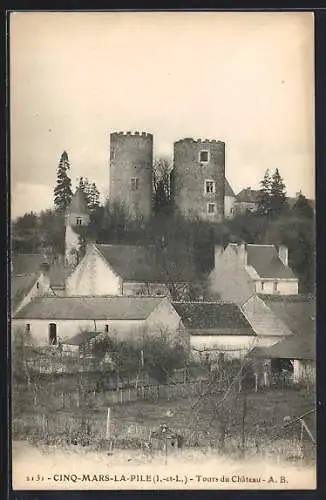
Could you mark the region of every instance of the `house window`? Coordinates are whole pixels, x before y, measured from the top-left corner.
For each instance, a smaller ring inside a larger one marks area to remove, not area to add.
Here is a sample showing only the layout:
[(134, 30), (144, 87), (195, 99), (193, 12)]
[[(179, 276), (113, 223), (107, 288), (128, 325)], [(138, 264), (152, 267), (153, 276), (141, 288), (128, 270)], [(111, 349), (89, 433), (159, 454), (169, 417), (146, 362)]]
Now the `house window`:
[(82, 225), (82, 218), (81, 217), (77, 217), (76, 220), (76, 225)]
[(30, 325), (31, 324), (27, 323), (25, 329), (26, 333), (30, 333), (31, 327), (30, 329)]
[(206, 150), (202, 150), (204, 151), (200, 151), (199, 156), (199, 161), (202, 163), (207, 163), (209, 160), (209, 152)]
[(109, 327), (107, 323), (104, 328), (104, 332), (107, 333), (109, 332)]
[(50, 323), (49, 326), (49, 344), (52, 345), (56, 345), (57, 343), (57, 325), (54, 323)]
[(137, 178), (131, 178), (131, 188), (134, 192), (135, 191), (139, 189), (139, 179)]
[(211, 180), (205, 180), (205, 192), (206, 194), (210, 194), (215, 193), (215, 181)]
[(265, 283), (263, 282), (261, 282), (261, 290), (264, 291), (264, 287)]
[(208, 203), (207, 208), (207, 213), (211, 215), (216, 213), (216, 204), (214, 203)]
[(275, 282), (273, 284), (273, 289), (274, 293), (278, 292), (278, 284), (279, 283)]

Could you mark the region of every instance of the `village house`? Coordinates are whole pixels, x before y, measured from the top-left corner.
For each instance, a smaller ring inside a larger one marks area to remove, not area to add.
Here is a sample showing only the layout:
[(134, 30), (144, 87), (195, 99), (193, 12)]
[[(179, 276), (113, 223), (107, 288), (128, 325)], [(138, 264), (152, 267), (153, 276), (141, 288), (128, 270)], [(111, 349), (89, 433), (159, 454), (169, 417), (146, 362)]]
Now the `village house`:
[(14, 329), (29, 332), (37, 345), (56, 345), (59, 341), (65, 343), (82, 331), (90, 332), (95, 330), (111, 336), (118, 336), (119, 340), (134, 338), (143, 334), (154, 335), (165, 334), (176, 337), (179, 331), (180, 317), (167, 299), (162, 297), (141, 297), (129, 296), (111, 297), (106, 296), (96, 297), (76, 296), (74, 297), (37, 297), (21, 309), (13, 316), (12, 325)]
[(259, 190), (254, 190), (250, 188), (252, 187), (248, 187), (241, 190), (236, 197), (236, 200), (234, 208), (234, 212), (237, 214), (244, 214), (249, 212), (252, 213), (256, 212), (258, 208), (259, 196)]
[[(279, 376), (282, 372), (287, 374), (294, 383), (304, 380), (314, 380), (315, 374), (315, 344), (316, 340), (315, 325), (315, 302), (313, 297), (300, 295), (286, 296), (261, 296), (251, 298), (242, 308), (256, 332), (263, 331), (272, 334), (283, 333), (283, 338), (269, 345), (260, 343), (250, 354), (256, 361), (257, 372), (262, 376), (262, 369), (263, 363), (256, 360), (262, 360), (268, 368), (268, 376), (260, 382), (266, 385), (271, 383), (272, 377)], [(268, 309), (270, 313), (266, 314)]]
[(255, 293), (260, 294), (289, 295), (298, 294), (298, 280), (291, 269), (288, 264), (288, 249), (284, 246), (248, 244), (243, 243), (239, 244), (230, 243), (225, 249), (220, 246), (215, 246), (214, 259), (214, 268), (211, 272), (208, 278), (210, 291), (213, 296), (217, 294), (223, 301), (234, 302), (241, 304), (250, 298)]
[(182, 326), (189, 336), (192, 357), (197, 360), (212, 361), (218, 358), (220, 353), (233, 358), (242, 357), (257, 344), (257, 336), (239, 306), (235, 304), (229, 304), (214, 302), (173, 302), (173, 306), (181, 318)]
[(184, 294), (189, 288), (194, 278), (194, 271), (191, 263), (183, 262), (184, 266), (176, 268), (171, 261), (165, 261), (161, 250), (154, 247), (149, 247), (129, 245), (120, 245), (98, 244), (91, 243), (87, 246), (85, 256), (66, 280), (66, 296), (73, 296), (124, 295), (169, 296), (172, 288), (177, 293)]
[(235, 194), (230, 184), (226, 178), (225, 179), (225, 185), (224, 206), (224, 214), (225, 218), (232, 218), (235, 214), (235, 206), (237, 199)]
[(49, 275), (49, 266), (45, 255), (41, 254), (18, 254), (13, 256), (11, 264), (12, 269), (11, 290), (11, 299), (12, 313), (15, 314), (26, 305), (35, 297), (45, 295), (53, 295), (50, 284)]

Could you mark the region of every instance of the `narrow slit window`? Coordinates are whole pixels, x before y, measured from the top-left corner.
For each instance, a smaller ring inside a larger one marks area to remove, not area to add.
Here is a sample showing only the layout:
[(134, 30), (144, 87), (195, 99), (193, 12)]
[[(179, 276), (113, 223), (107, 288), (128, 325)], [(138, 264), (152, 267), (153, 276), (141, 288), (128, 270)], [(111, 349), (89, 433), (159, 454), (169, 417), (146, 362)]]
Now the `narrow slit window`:
[(216, 213), (216, 204), (214, 203), (209, 203), (207, 207), (207, 213), (211, 215)]
[(54, 323), (50, 323), (49, 326), (49, 344), (52, 345), (57, 345), (57, 325)]
[(131, 189), (134, 191), (139, 190), (139, 179), (137, 178), (131, 178)]

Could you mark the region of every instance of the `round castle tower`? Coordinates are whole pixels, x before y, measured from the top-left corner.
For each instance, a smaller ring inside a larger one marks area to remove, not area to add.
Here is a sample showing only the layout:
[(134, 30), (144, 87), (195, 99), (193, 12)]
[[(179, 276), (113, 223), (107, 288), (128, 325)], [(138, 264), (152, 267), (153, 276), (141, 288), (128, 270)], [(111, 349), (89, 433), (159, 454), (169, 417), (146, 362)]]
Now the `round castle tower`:
[(172, 177), (172, 193), (175, 206), (183, 215), (188, 216), (199, 217), (206, 220), (219, 221), (224, 219), (225, 175), (225, 143), (217, 140), (200, 139), (196, 140), (189, 138), (185, 138), (174, 143), (174, 165)]
[(80, 249), (80, 231), (88, 225), (90, 221), (87, 205), (87, 201), (83, 189), (77, 188), (66, 211), (65, 218), (65, 261), (67, 265), (72, 266), (76, 265), (78, 261), (78, 257)]
[(129, 213), (132, 218), (148, 219), (151, 213), (152, 205), (152, 179), (153, 157), (153, 135), (145, 132), (126, 133), (122, 132), (110, 133), (110, 176), (109, 195), (110, 203), (116, 203), (123, 207)]

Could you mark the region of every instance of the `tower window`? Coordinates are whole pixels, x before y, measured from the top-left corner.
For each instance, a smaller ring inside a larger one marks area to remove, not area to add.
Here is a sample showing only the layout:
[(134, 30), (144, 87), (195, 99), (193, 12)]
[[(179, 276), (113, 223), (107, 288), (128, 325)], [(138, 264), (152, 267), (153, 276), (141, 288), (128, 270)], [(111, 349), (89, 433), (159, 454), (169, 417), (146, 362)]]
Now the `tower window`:
[(134, 191), (139, 189), (139, 179), (137, 178), (131, 178), (131, 189)]
[(264, 288), (265, 282), (262, 281), (261, 284), (261, 290), (264, 291)]
[(49, 344), (52, 345), (56, 345), (57, 343), (57, 325), (54, 323), (50, 323), (49, 326)]
[(30, 325), (28, 322), (25, 327), (25, 329), (26, 333), (30, 333), (31, 327), (30, 329)]
[(210, 194), (215, 193), (215, 182), (212, 180), (205, 180), (205, 192), (206, 194)]
[(200, 151), (199, 156), (199, 161), (202, 163), (207, 163), (209, 160), (209, 152), (205, 150), (206, 151)]
[(76, 220), (76, 225), (82, 225), (82, 218), (81, 217), (77, 217)]
[(278, 284), (279, 283), (275, 282), (273, 284), (273, 290), (275, 294), (278, 290)]
[(215, 214), (216, 212), (216, 204), (214, 203), (208, 203), (207, 208), (208, 215), (209, 214)]
[(110, 332), (109, 331), (109, 327), (108, 324), (105, 324), (104, 331), (106, 333)]

